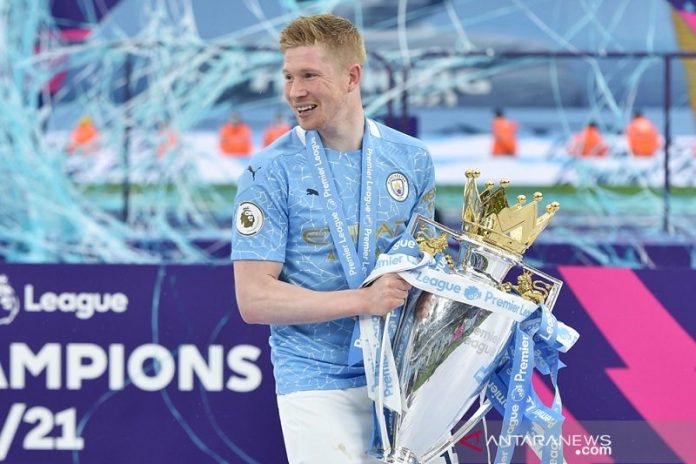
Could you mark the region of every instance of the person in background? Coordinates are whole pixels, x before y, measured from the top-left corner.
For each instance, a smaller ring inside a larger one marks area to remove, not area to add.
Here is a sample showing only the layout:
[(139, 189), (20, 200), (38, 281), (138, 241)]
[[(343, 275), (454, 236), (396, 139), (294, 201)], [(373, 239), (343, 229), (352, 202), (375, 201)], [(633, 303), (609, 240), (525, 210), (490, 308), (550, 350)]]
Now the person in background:
[(167, 153), (176, 149), (179, 143), (179, 138), (177, 132), (173, 128), (164, 123), (159, 125), (157, 137), (159, 143), (156, 149), (157, 158), (163, 158)]
[(249, 126), (242, 121), (238, 113), (232, 113), (228, 121), (220, 128), (219, 141), (219, 148), (223, 154), (231, 156), (249, 156), (252, 151), (252, 132)]
[(605, 157), (608, 153), (608, 148), (605, 143), (602, 135), (595, 121), (590, 121), (582, 131), (574, 135), (573, 139), (570, 146), (570, 153), (575, 156), (586, 157), (596, 156), (599, 157)]
[(364, 277), (373, 269), (377, 255), (389, 249), (394, 240), (405, 232), (408, 221), (416, 212), (432, 219), (435, 191), (433, 162), (423, 142), (367, 118), (362, 105), (361, 85), (366, 54), (361, 33), (346, 19), (330, 14), (296, 18), (279, 34), (280, 48), (283, 55), (284, 96), (299, 124), (253, 157), (238, 183), (232, 241), (236, 297), (241, 315), (247, 323), (270, 324), (270, 342), (280, 420), (289, 464), (364, 464), (381, 462), (368, 455), (373, 429), (373, 404), (368, 395), (362, 351), (352, 342), (358, 316), (382, 316), (402, 306), (411, 286), (397, 274), (386, 273), (369, 286), (361, 287)]
[(661, 143), (659, 132), (653, 123), (643, 115), (641, 111), (636, 111), (633, 118), (626, 128), (625, 132), (630, 150), (633, 155), (643, 157), (648, 157), (654, 155)]
[(69, 142), (66, 148), (67, 154), (79, 154), (86, 155), (94, 152), (99, 149), (100, 144), (99, 137), (100, 135), (98, 130), (89, 116), (84, 116), (79, 121), (71, 133)]
[(507, 119), (501, 109), (496, 109), (494, 113), (494, 118), (492, 122), (492, 133), (493, 139), (492, 154), (495, 156), (505, 155), (510, 156), (516, 154), (517, 146), (516, 134), (517, 128), (517, 123), (511, 120)]
[(264, 131), (262, 143), (264, 148), (269, 145), (278, 138), (287, 132), (291, 129), (290, 125), (285, 121), (285, 118), (282, 112), (278, 112), (275, 116), (273, 121)]

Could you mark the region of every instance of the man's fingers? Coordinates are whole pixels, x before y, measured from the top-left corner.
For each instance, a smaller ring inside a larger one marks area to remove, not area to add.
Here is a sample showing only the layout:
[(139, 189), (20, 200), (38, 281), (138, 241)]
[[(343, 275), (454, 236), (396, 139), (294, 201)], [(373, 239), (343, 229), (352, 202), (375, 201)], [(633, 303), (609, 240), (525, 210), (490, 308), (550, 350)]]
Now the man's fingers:
[(389, 274), (394, 277), (393, 278), (398, 287), (402, 290), (408, 291), (412, 286), (405, 280), (403, 278), (396, 274)]

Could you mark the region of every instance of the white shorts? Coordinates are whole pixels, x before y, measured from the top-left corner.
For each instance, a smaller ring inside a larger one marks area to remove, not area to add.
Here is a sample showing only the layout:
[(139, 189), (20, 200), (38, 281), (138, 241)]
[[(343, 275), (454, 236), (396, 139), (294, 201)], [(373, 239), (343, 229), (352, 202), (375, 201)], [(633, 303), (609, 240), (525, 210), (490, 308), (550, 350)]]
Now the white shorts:
[(289, 464), (378, 464), (382, 462), (367, 455), (372, 433), (372, 401), (367, 397), (367, 387), (339, 390), (302, 391), (277, 396), (280, 419)]
[[(383, 462), (366, 454), (371, 443), (373, 426), (372, 415), (372, 401), (367, 397), (367, 387), (339, 390), (302, 391), (277, 396), (280, 419), (289, 464), (379, 464)], [(456, 457), (445, 459), (436, 459), (430, 463), (456, 463)]]

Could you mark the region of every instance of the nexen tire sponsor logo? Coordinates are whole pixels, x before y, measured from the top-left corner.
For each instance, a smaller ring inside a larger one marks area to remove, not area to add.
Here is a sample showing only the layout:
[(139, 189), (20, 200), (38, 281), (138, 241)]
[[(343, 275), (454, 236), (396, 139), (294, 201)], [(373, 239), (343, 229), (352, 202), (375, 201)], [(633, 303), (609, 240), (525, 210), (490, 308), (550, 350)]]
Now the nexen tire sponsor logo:
[(79, 293), (69, 292), (56, 293), (52, 292), (46, 292), (36, 295), (33, 284), (25, 284), (23, 305), (26, 312), (53, 312), (57, 310), (68, 313), (73, 312), (77, 318), (85, 320), (90, 318), (96, 313), (105, 313), (111, 311), (115, 313), (122, 313), (127, 310), (128, 302), (127, 296), (121, 292), (111, 293), (83, 292)]

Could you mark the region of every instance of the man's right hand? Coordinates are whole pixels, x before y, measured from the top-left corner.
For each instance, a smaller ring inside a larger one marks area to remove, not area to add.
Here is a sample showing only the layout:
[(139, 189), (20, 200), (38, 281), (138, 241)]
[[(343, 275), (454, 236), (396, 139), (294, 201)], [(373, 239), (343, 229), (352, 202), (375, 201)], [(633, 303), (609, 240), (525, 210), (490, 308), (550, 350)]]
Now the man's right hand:
[(375, 280), (370, 286), (365, 288), (368, 300), (368, 314), (371, 315), (383, 316), (404, 304), (409, 291), (412, 286), (397, 274), (391, 273), (382, 276)]

